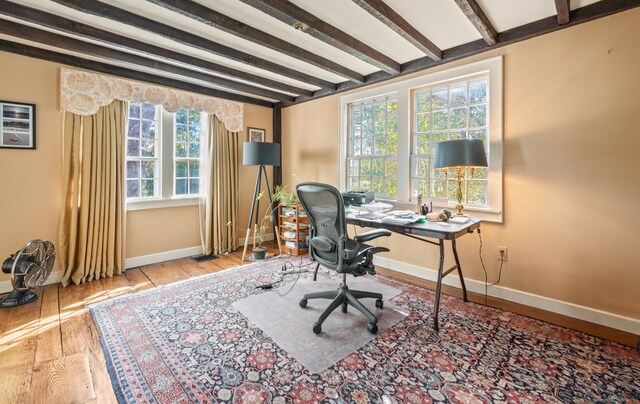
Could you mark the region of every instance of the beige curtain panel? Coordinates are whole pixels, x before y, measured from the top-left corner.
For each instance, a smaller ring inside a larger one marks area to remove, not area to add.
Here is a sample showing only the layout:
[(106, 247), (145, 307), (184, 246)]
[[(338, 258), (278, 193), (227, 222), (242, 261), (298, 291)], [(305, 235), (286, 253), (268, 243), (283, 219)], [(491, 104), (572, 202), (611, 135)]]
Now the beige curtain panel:
[(60, 229), (58, 252), (64, 273), (61, 282), (65, 286), (71, 282), (78, 284), (123, 273), (124, 268), (125, 201), (124, 190), (124, 138), (127, 115), (126, 102), (116, 100), (109, 105), (101, 107), (95, 115), (81, 116), (65, 111), (64, 124), (64, 209)]
[(218, 118), (213, 115), (209, 115), (207, 159), (209, 163), (208, 168), (208, 183), (205, 188), (206, 193), (204, 235), (203, 239), (205, 254), (218, 254), (237, 249), (237, 217), (239, 201), (239, 159), (238, 132), (229, 132)]

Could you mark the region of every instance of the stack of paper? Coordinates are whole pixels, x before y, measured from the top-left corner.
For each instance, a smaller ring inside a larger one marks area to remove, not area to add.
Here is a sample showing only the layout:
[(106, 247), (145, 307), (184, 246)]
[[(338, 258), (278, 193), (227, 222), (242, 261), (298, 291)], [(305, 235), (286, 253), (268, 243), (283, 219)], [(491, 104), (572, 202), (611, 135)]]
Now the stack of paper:
[(395, 224), (399, 224), (401, 225), (414, 223), (425, 217), (410, 211), (405, 211), (403, 212), (399, 212), (395, 213), (391, 212), (386, 216), (381, 218), (381, 221), (385, 223)]

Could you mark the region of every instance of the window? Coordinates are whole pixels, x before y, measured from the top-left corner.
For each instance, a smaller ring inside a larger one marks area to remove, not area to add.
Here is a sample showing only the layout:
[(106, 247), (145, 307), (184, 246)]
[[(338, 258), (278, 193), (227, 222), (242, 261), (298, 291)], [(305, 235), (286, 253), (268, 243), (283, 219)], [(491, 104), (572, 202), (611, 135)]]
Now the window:
[(152, 104), (131, 102), (129, 106), (129, 113), (126, 148), (126, 195), (128, 199), (143, 198), (154, 198), (158, 196), (159, 165), (160, 165), (157, 128), (159, 128), (159, 107)]
[(201, 146), (200, 113), (193, 110), (178, 110), (175, 115), (175, 195), (198, 195), (200, 187), (200, 158)]
[(444, 171), (431, 169), (436, 142), (461, 138), (478, 138), (484, 141), (490, 167), (467, 172), (463, 185), (463, 205), (475, 215), (487, 220), (502, 221), (502, 58), (498, 57), (351, 94), (341, 97), (341, 142), (340, 185), (342, 190), (372, 190), (377, 198), (390, 200), (401, 209), (412, 209), (419, 194), (439, 208), (455, 206), (457, 185), (450, 174), (448, 179)]
[(398, 134), (397, 121), (397, 98), (393, 96), (378, 98), (355, 103), (349, 105), (350, 128), (349, 132), (347, 166), (348, 164), (348, 188), (352, 190), (373, 190), (376, 195), (395, 198), (397, 193), (397, 138)]
[(126, 146), (126, 194), (128, 203), (147, 200), (169, 200), (178, 197), (196, 196), (200, 193), (201, 141), (202, 128), (206, 119), (198, 111), (181, 109), (174, 114), (164, 111), (162, 107), (146, 103), (130, 102)]
[[(472, 79), (456, 80), (446, 83), (419, 89), (413, 92), (413, 103), (412, 170), (412, 200), (416, 200), (418, 195), (431, 199), (445, 199), (452, 203), (456, 201), (457, 182), (453, 180), (451, 175), (447, 176), (443, 170), (432, 170), (435, 143), (448, 140), (472, 138), (483, 140), (488, 154), (487, 132), (488, 128), (488, 75)], [(473, 177), (468, 169), (463, 184), (463, 204), (468, 207), (473, 206), (487, 207), (488, 203), (488, 169), (474, 169)]]

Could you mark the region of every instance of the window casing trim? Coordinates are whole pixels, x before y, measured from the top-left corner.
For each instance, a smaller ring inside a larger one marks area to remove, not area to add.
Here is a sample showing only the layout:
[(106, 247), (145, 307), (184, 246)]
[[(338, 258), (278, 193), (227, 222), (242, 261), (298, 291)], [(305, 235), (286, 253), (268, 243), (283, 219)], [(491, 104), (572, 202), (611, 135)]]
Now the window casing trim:
[[(360, 102), (368, 99), (395, 94), (398, 101), (398, 180), (397, 189), (398, 199), (392, 202), (399, 208), (415, 209), (415, 204), (410, 200), (411, 190), (411, 168), (410, 164), (413, 103), (413, 92), (427, 86), (433, 86), (453, 80), (485, 74), (489, 77), (489, 120), (488, 134), (490, 155), (488, 178), (489, 182), (488, 207), (464, 207), (470, 214), (488, 221), (503, 222), (503, 182), (502, 173), (503, 151), (503, 56), (488, 59), (452, 68), (346, 95), (340, 97), (340, 133), (339, 146), (340, 170), (339, 187), (341, 191), (346, 191), (347, 183), (347, 152), (349, 132), (349, 104), (356, 102)], [(443, 208), (452, 206), (437, 206), (445, 201), (434, 201), (434, 207)]]

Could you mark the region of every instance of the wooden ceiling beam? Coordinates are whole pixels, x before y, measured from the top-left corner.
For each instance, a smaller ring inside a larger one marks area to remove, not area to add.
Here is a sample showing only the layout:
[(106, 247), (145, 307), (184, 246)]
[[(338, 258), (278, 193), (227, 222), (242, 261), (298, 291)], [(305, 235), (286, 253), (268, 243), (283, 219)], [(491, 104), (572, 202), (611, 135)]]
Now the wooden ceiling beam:
[(246, 53), (199, 36), (156, 21), (95, 0), (51, 0), (57, 3), (85, 13), (105, 18), (135, 27), (183, 44), (254, 67), (275, 73), (279, 75), (327, 89), (336, 89), (335, 83), (322, 79)]
[(569, 23), (570, 19), (570, 0), (555, 0), (555, 4), (557, 12), (557, 19), (559, 25), (563, 25)]
[(496, 44), (498, 40), (498, 36), (497, 32), (476, 0), (454, 0), (465, 15), (478, 31), (489, 46), (492, 46)]
[[(490, 46), (482, 39), (454, 47), (443, 51), (443, 58), (440, 62), (426, 57), (407, 62), (402, 65), (402, 73), (395, 75), (390, 75), (383, 72), (376, 72), (366, 76), (367, 84), (361, 85), (351, 82), (340, 83), (335, 91), (317, 90), (312, 97), (300, 96), (296, 98), (295, 104), (315, 100), (330, 95), (368, 86), (368, 85), (385, 81), (389, 79), (424, 70), (482, 53), (500, 47), (509, 45), (539, 36), (570, 27), (638, 7), (640, 7), (640, 0), (602, 0), (574, 10), (571, 14), (571, 19), (568, 24), (558, 25), (556, 16), (549, 17), (502, 32), (498, 35), (498, 41), (495, 46)], [(292, 104), (284, 102), (275, 105), (285, 107)]]
[(10, 21), (4, 21), (0, 26), (0, 33), (12, 36), (58, 48), (80, 53), (114, 62), (126, 63), (151, 69), (174, 75), (192, 78), (200, 81), (234, 90), (281, 101), (294, 101), (294, 97), (285, 94), (262, 88), (247, 85), (216, 76), (211, 75), (129, 53), (60, 35)]
[(44, 60), (93, 71), (111, 75), (169, 87), (182, 90), (215, 97), (272, 108), (275, 105), (271, 102), (243, 95), (228, 92), (178, 80), (125, 68), (61, 53), (35, 47), (15, 42), (8, 41), (0, 39), (0, 51), (3, 51)]
[(174, 12), (246, 40), (260, 45), (315, 66), (347, 79), (359, 82), (364, 82), (364, 75), (300, 47), (226, 16), (216, 11), (190, 0), (146, 0), (152, 3)]
[(258, 75), (246, 72), (157, 46), (149, 44), (127, 37), (103, 30), (65, 18), (4, 0), (0, 0), (0, 14), (12, 17), (95, 41), (113, 46), (117, 46), (153, 57), (172, 60), (190, 66), (202, 69), (215, 74), (219, 74), (227, 78), (245, 80), (259, 85), (297, 95), (312, 96), (312, 91), (262, 77)]
[(401, 67), (399, 63), (355, 38), (324, 21), (292, 3), (285, 0), (239, 0), (245, 3), (309, 35), (383, 70), (391, 74), (396, 74), (400, 72)]
[(382, 22), (399, 35), (424, 53), (429, 57), (435, 60), (442, 60), (442, 51), (412, 25), (390, 7), (383, 0), (351, 0), (377, 19)]

